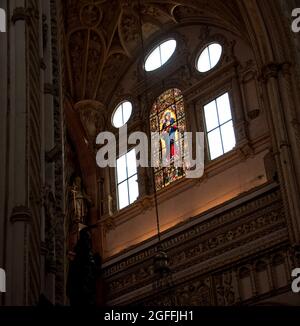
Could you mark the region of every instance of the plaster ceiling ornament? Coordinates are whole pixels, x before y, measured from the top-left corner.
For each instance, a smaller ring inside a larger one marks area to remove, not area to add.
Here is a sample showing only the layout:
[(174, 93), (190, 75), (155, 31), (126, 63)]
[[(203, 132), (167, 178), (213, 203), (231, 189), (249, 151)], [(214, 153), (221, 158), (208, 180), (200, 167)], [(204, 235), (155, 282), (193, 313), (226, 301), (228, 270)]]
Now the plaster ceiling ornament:
[(69, 91), (75, 101), (90, 99), (108, 103), (115, 92), (119, 81), (124, 75), (135, 60), (140, 56), (141, 48), (140, 23), (142, 26), (143, 36), (146, 47), (153, 45), (152, 41), (166, 34), (181, 24), (196, 24), (200, 26), (214, 25), (225, 28), (239, 34), (243, 32), (243, 27), (236, 0), (227, 0), (225, 5), (221, 0), (210, 1), (204, 0), (129, 0), (65, 0), (65, 19), (67, 47), (67, 60)]

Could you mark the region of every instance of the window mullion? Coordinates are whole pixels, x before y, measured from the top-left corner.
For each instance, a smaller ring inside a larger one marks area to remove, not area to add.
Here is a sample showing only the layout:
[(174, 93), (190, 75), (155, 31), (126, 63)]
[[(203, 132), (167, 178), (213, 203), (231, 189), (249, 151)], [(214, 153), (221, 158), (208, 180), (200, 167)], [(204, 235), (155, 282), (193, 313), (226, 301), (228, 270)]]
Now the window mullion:
[(128, 163), (127, 156), (128, 152), (127, 154), (126, 152), (125, 157), (126, 173), (126, 182), (127, 186), (128, 198), (128, 202), (130, 205), (130, 198), (129, 187), (129, 183), (128, 168)]
[(210, 52), (210, 46), (208, 46), (207, 50), (208, 48), (208, 55), (209, 59), (210, 69), (212, 69), (211, 57)]
[(221, 142), (223, 154), (225, 153), (224, 147), (222, 134), (221, 131), (221, 125), (219, 115), (219, 109), (218, 105), (217, 100), (215, 100), (216, 106), (217, 116), (218, 120), (219, 130)]
[(160, 61), (161, 67), (163, 65), (162, 60), (161, 47), (161, 45), (159, 45), (159, 49)]

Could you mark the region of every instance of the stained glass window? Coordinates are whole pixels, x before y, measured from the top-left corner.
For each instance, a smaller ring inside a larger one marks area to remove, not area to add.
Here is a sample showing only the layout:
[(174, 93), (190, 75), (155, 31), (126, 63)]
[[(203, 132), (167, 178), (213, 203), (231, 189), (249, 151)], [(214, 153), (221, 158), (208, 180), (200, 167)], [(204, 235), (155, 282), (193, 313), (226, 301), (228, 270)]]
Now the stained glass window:
[[(184, 153), (183, 146), (185, 127), (185, 116), (183, 96), (179, 89), (169, 89), (160, 96), (157, 99), (153, 105), (150, 116), (150, 124), (151, 132), (158, 132), (160, 137), (159, 144), (157, 148), (157, 153), (153, 153), (159, 160), (159, 167), (154, 167), (156, 189), (159, 190), (167, 186), (173, 182), (182, 178), (185, 174), (185, 169), (183, 157)], [(178, 161), (182, 161), (182, 166), (179, 166)]]

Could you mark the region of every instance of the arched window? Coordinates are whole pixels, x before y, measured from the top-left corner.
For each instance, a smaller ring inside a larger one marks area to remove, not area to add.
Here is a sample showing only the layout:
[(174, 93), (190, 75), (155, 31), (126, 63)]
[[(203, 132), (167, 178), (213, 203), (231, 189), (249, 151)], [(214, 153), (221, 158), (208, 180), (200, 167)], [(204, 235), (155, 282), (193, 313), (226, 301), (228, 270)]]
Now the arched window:
[(151, 132), (158, 132), (160, 137), (159, 152), (154, 154), (159, 158), (160, 166), (154, 168), (156, 190), (159, 190), (167, 186), (173, 182), (181, 178), (185, 175), (185, 169), (184, 164), (180, 167), (174, 162), (179, 159), (181, 159), (183, 163), (183, 135), (185, 131), (185, 115), (183, 97), (181, 91), (178, 89), (169, 89), (157, 98), (157, 99), (153, 105), (150, 115), (150, 124)]

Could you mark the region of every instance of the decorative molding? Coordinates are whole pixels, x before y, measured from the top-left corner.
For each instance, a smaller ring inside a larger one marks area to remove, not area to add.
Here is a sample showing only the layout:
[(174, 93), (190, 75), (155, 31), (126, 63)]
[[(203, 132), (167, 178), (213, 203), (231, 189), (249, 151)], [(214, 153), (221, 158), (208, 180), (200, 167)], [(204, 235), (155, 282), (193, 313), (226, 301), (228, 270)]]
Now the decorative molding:
[(274, 78), (277, 79), (282, 68), (282, 64), (274, 63), (270, 63), (266, 65), (262, 68), (262, 78), (264, 82), (267, 82), (270, 78)]
[(18, 21), (23, 21), (27, 22), (30, 18), (31, 14), (28, 8), (20, 7), (16, 7), (13, 12), (13, 14), (11, 18), (13, 24), (14, 24)]
[(31, 223), (32, 219), (32, 213), (30, 209), (28, 207), (24, 206), (16, 206), (13, 210), (10, 219), (11, 223), (21, 222), (30, 223)]
[[(280, 190), (278, 189), (266, 193), (245, 203), (213, 217), (206, 221), (202, 222), (200, 217), (193, 218), (200, 221), (192, 227), (169, 238), (164, 239), (162, 243), (163, 249), (168, 252), (170, 259), (170, 264), (171, 270), (181, 273), (196, 266), (197, 262), (206, 262), (206, 269), (214, 268), (212, 264), (207, 262), (213, 259), (215, 264), (222, 266), (226, 265), (226, 256), (238, 249), (240, 257), (250, 255), (249, 246), (256, 252), (264, 250), (261, 244), (266, 242), (262, 239), (270, 234), (274, 234), (274, 241), (280, 242), (284, 233), (287, 237), (287, 231), (285, 225), (285, 217), (280, 195)], [(111, 299), (142, 287), (153, 281), (154, 274), (152, 261), (157, 249), (154, 245), (149, 248), (143, 250), (104, 269), (104, 275), (109, 287), (109, 296)], [(226, 302), (230, 301), (229, 295)], [(272, 244), (270, 242), (266, 248)]]

